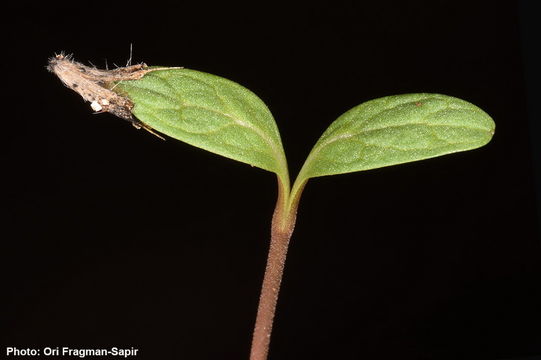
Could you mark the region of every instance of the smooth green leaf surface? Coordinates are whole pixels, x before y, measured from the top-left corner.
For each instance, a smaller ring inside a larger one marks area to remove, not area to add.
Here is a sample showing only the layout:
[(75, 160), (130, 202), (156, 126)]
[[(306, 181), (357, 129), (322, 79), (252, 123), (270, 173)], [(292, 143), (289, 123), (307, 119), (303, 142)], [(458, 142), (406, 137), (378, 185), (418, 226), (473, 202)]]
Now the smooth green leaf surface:
[(314, 177), (359, 171), (430, 158), (446, 154), (477, 148), (488, 143), (494, 134), (495, 124), (489, 115), (471, 103), (453, 97), (437, 94), (427, 94), (423, 93), (392, 96), (381, 98), (364, 103), (348, 111), (338, 118), (324, 133), (313, 148), (300, 173), (298, 183)]
[(287, 165), (278, 129), (270, 112), (264, 103), (253, 93), (236, 83), (218, 76), (182, 68), (173, 68), (146, 73), (140, 80), (124, 81), (118, 84), (115, 90), (127, 95), (134, 103), (133, 114), (143, 123), (164, 134), (187, 143), (220, 155), (270, 171), (278, 173), (282, 179), (287, 179)]

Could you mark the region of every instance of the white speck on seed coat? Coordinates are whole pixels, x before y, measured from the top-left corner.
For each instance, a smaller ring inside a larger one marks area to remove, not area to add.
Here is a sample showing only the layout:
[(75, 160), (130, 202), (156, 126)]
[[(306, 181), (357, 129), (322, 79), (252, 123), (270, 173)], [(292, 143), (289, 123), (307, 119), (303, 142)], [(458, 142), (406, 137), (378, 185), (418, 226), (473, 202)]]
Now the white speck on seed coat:
[(102, 106), (96, 101), (93, 101), (90, 105), (93, 110), (97, 112), (101, 111), (102, 110)]

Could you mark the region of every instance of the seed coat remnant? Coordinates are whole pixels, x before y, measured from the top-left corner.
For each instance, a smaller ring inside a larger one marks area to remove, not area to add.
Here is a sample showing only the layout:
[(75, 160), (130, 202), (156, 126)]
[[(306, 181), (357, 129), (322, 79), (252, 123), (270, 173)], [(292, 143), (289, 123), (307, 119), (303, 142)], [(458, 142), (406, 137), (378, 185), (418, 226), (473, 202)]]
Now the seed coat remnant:
[(120, 67), (112, 70), (103, 70), (92, 67), (86, 66), (73, 60), (69, 55), (60, 54), (49, 59), (48, 70), (56, 75), (66, 86), (79, 94), (86, 101), (91, 103), (91, 108), (96, 112), (108, 112), (114, 115), (131, 122), (134, 127), (138, 128), (142, 128), (161, 138), (162, 137), (153, 132), (151, 127), (134, 118), (131, 111), (134, 106), (133, 102), (127, 97), (119, 94), (112, 90), (119, 81), (139, 79), (149, 72), (153, 71), (169, 69), (170, 68), (150, 68), (144, 63), (124, 67)]

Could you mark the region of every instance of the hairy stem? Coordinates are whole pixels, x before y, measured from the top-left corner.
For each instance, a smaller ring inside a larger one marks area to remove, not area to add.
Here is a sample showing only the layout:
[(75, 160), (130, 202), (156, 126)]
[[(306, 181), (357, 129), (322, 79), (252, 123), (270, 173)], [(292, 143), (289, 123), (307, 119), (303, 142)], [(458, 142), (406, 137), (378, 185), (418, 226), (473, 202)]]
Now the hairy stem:
[(271, 232), (271, 239), (266, 268), (261, 291), (259, 304), (253, 336), (250, 360), (266, 360), (268, 352), (273, 322), (274, 317), (289, 243), (295, 224), (297, 207), (300, 194), (290, 201), (288, 186), (283, 184), (278, 177), (278, 198), (272, 221)]

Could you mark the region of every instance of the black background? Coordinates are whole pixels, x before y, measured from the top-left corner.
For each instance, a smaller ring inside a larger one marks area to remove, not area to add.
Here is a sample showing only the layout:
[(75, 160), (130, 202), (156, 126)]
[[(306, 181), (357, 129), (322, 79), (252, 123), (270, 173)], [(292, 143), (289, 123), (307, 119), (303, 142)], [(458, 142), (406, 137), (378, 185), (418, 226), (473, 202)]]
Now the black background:
[(359, 103), (382, 96), (413, 92), (437, 92), (466, 99), (488, 112), (498, 125), (492, 143), (478, 150), (383, 169), (311, 180), (304, 193), (286, 267), (269, 359), (501, 359), (541, 355), (540, 252), (527, 109), (518, 4), (514, 2), (476, 2), (435, 0), (411, 2), (334, 2), (299, 6), (264, 3), (245, 5), (134, 3), (78, 3), (69, 8), (59, 6), (11, 8), (3, 14), (10, 26), (4, 33), (7, 64), (3, 84), (13, 90), (4, 96), (3, 134), (8, 146), (4, 163), (6, 224), (1, 245), (1, 296), (0, 345), (37, 348), (63, 346), (90, 348), (109, 346), (140, 348), (138, 359), (247, 359), (268, 244), (270, 220), (276, 195), (274, 175), (170, 139), (163, 141), (108, 114), (94, 115), (84, 102), (44, 69), (49, 57), (61, 51), (72, 52), (77, 60), (100, 67), (126, 64), (133, 43), (133, 61), (151, 65), (182, 66), (223, 76), (250, 88), (268, 104), (279, 126), (293, 178), (317, 138), (337, 116)]

